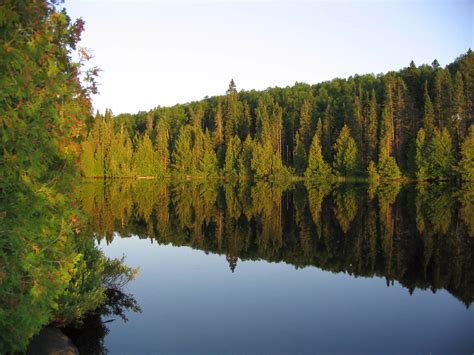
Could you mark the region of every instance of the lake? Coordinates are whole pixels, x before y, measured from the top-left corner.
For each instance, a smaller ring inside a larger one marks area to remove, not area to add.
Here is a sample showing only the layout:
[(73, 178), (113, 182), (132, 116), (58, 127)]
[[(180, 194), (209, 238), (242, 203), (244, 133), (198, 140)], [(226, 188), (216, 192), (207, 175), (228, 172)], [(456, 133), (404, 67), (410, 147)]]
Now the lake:
[(125, 257), (128, 265), (141, 268), (139, 276), (127, 285), (127, 292), (134, 297), (143, 312), (127, 312), (128, 322), (112, 316), (102, 317), (107, 329), (100, 342), (111, 354), (150, 353), (266, 353), (271, 354), (288, 353), (469, 354), (474, 351), (473, 271), (474, 237), (474, 189), (459, 189), (440, 184), (367, 186), (363, 184), (317, 185), (298, 183), (278, 184), (266, 182), (170, 182), (121, 180), (113, 182), (94, 181), (82, 184), (79, 193), (84, 212), (89, 218), (94, 238), (108, 257)]

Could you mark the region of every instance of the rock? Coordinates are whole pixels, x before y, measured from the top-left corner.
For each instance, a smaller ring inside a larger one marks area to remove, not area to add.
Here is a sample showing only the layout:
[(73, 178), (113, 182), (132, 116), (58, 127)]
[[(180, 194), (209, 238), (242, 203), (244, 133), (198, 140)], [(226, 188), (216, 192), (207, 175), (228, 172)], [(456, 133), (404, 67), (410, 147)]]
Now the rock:
[(69, 338), (61, 332), (58, 328), (52, 327), (46, 327), (38, 334), (33, 337), (28, 347), (27, 351), (27, 355), (78, 355), (79, 351)]

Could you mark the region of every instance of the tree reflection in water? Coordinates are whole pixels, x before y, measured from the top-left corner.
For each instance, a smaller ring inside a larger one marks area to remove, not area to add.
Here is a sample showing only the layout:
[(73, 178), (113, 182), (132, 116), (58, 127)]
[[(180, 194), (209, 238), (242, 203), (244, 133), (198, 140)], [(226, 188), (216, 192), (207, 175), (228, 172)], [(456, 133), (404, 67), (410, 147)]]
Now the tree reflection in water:
[(286, 262), (298, 268), (312, 266), (335, 272), (344, 272), (355, 276), (385, 276), (388, 286), (397, 280), (411, 292), (415, 289), (447, 290), (467, 306), (473, 302), (474, 284), (472, 273), (473, 266), (474, 238), (472, 221), (473, 199), (472, 187), (466, 186), (460, 189), (438, 184), (412, 185), (403, 187), (399, 184), (371, 186), (342, 184), (333, 186), (296, 183), (283, 185), (266, 182), (211, 182), (193, 181), (168, 183), (155, 181), (89, 182), (81, 185), (79, 193), (83, 209), (90, 219), (92, 231), (97, 239), (112, 242), (115, 232), (125, 238), (133, 235), (154, 240), (161, 244), (188, 246), (208, 252), (226, 255), (231, 271), (235, 273), (238, 260), (266, 260), (270, 262)]

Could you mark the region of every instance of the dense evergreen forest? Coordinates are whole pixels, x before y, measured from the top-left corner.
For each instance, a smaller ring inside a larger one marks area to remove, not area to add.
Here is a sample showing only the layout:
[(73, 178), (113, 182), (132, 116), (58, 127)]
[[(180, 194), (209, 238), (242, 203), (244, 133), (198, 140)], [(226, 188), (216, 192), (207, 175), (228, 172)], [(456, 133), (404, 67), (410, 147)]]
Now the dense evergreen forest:
[(473, 180), (474, 175), (474, 55), (470, 50), (442, 69), (436, 60), (430, 65), (416, 66), (413, 62), (401, 71), (375, 75), (356, 75), (347, 79), (338, 79), (314, 85), (298, 83), (291, 87), (269, 89), (262, 91), (237, 91), (235, 83), (231, 81), (225, 95), (171, 107), (158, 107), (148, 112), (114, 115), (108, 109), (104, 115), (98, 114), (87, 123), (89, 133), (82, 143), (81, 169), (84, 176), (97, 177), (169, 176), (210, 177), (276, 178), (299, 175), (309, 179), (330, 180), (345, 178), (367, 178), (371, 180), (397, 180), (405, 178), (421, 180)]

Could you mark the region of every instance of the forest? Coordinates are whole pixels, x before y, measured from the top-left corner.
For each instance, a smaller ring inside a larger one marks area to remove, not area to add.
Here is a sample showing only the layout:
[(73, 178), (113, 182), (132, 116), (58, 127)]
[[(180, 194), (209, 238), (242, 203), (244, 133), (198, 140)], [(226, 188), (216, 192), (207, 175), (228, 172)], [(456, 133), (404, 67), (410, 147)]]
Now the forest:
[(86, 122), (88, 132), (81, 144), (80, 168), (83, 176), (108, 178), (123, 177), (164, 177), (169, 176), (273, 179), (299, 176), (307, 179), (325, 181), (351, 179), (367, 179), (371, 181), (404, 180), (433, 181), (471, 181), (474, 177), (474, 54), (469, 50), (443, 69), (435, 59), (431, 65), (417, 65), (412, 61), (409, 66), (398, 71), (381, 74), (354, 75), (346, 79), (336, 79), (314, 85), (300, 83), (284, 88), (272, 88), (262, 91), (238, 91), (232, 79), (225, 95), (205, 98), (201, 101), (167, 107), (157, 107), (147, 112), (113, 115), (109, 109), (103, 115), (98, 113)]

